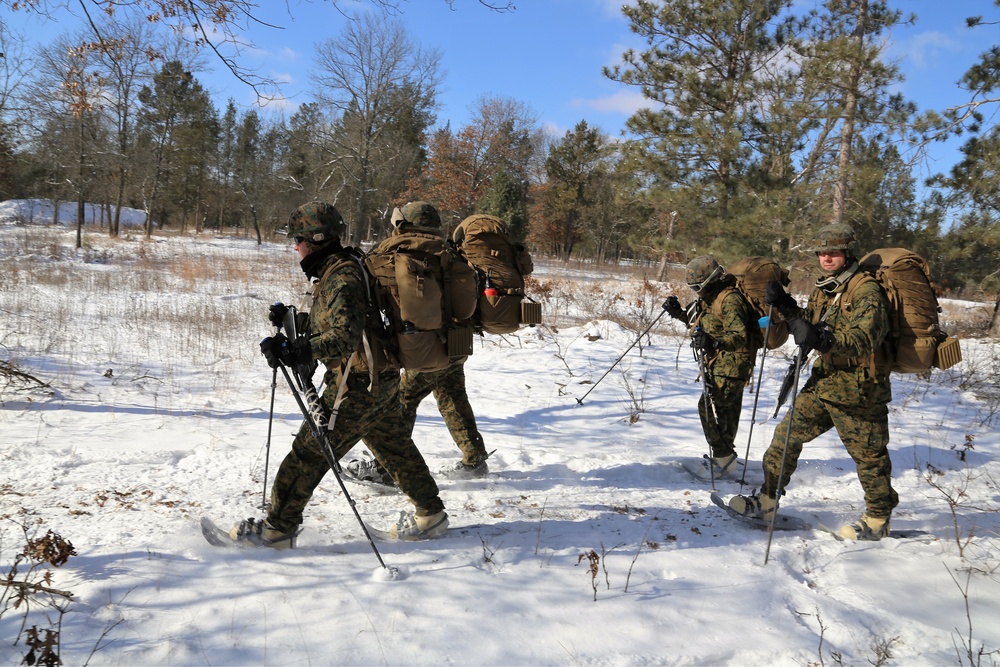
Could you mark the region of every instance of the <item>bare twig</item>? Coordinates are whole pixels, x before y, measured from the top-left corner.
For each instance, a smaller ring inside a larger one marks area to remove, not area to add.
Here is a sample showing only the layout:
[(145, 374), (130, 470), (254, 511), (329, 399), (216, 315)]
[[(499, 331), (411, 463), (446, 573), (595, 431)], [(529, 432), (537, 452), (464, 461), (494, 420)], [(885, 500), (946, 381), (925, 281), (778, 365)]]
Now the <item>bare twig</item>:
[(652, 525), (653, 519), (651, 518), (647, 525), (634, 556), (631, 562), (627, 574), (624, 590), (627, 594), (631, 574), (634, 566), (641, 552), (643, 546), (646, 542), (646, 538)]

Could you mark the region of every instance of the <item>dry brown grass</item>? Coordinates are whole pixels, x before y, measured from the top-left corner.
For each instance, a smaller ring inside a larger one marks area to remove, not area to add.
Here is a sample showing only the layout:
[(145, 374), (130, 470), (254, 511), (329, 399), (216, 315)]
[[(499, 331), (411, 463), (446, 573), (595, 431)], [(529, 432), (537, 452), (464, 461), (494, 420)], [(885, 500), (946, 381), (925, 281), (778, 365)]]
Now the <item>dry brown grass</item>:
[[(270, 332), (266, 317), (268, 305), (278, 300), (308, 309), (307, 284), (289, 247), (270, 244), (259, 246), (251, 239), (165, 234), (147, 240), (134, 234), (112, 239), (102, 233), (85, 234), (83, 248), (75, 249), (75, 233), (65, 229), (0, 227), (0, 313), (4, 318), (7, 360), (26, 359), (30, 371), (40, 355), (56, 355), (72, 361), (80, 349), (99, 350), (112, 362), (139, 369), (152, 363), (168, 367), (179, 362), (212, 363), (224, 358), (241, 363), (258, 363), (256, 343)], [(666, 283), (654, 281), (658, 266), (614, 267), (555, 262), (538, 257), (536, 273), (527, 279), (526, 292), (542, 305), (544, 324), (557, 329), (597, 320), (614, 322), (632, 332), (678, 333), (677, 325), (662, 315), (662, 300), (673, 293), (685, 303), (694, 297), (683, 282), (684, 267), (670, 266)], [(983, 335), (993, 305), (946, 301), (943, 305), (943, 324), (951, 334)]]

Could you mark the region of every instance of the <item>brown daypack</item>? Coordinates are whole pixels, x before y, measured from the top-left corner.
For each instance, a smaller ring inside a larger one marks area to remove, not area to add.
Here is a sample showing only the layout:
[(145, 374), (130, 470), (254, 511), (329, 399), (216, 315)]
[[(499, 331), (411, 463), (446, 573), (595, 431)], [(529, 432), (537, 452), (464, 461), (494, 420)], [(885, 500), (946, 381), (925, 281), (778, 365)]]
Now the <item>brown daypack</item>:
[(365, 267), (373, 278), (376, 304), (389, 321), (390, 343), (401, 367), (416, 371), (426, 371), (446, 368), (453, 358), (472, 354), (472, 320), (478, 300), (478, 290), (475, 270), (468, 265), (452, 250), (440, 230), (423, 227), (409, 226), (381, 242), (365, 256)]
[(516, 331), (521, 324), (541, 324), (541, 305), (526, 299), (524, 277), (532, 273), (533, 265), (530, 255), (522, 245), (513, 241), (506, 225), (498, 217), (482, 214), (474, 214), (463, 220), (453, 232), (452, 239), (461, 256), (480, 273), (481, 287), (476, 315), (476, 324), (488, 333), (502, 334)]
[[(859, 262), (859, 270), (868, 274), (883, 288), (889, 307), (890, 333), (887, 343), (886, 370), (899, 373), (921, 373), (933, 367), (948, 368), (962, 360), (958, 338), (950, 338), (941, 330), (939, 320), (940, 307), (930, 282), (929, 264), (920, 256), (904, 248), (881, 248), (866, 254)], [(843, 300), (849, 303), (851, 295), (845, 293)]]
[(766, 285), (773, 280), (779, 282), (784, 288), (790, 283), (788, 271), (771, 259), (759, 256), (750, 256), (727, 267), (727, 272), (736, 278), (735, 288), (744, 296), (755, 312), (758, 319), (766, 317), (770, 314), (770, 325), (767, 329), (767, 337), (766, 346), (769, 351), (782, 346), (788, 340), (790, 329), (776, 309), (771, 309), (765, 302)]

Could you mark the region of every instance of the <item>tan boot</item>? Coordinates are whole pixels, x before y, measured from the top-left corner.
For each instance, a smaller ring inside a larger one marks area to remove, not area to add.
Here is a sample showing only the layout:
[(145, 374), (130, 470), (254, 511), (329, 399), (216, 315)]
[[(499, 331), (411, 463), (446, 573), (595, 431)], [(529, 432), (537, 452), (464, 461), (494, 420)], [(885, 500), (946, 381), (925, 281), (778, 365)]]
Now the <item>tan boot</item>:
[(859, 520), (851, 524), (841, 527), (838, 534), (845, 539), (864, 541), (877, 541), (889, 535), (890, 529), (890, 518), (886, 517), (882, 518), (872, 517), (865, 513)]
[(734, 453), (729, 455), (718, 457), (714, 457), (714, 461), (719, 470), (719, 476), (722, 477), (734, 476), (738, 471), (738, 456)]
[(230, 537), (236, 542), (246, 542), (255, 546), (264, 546), (276, 549), (285, 549), (294, 548), (295, 540), (299, 531), (295, 529), (287, 532), (279, 531), (271, 527), (266, 520), (256, 520), (252, 518), (240, 522), (230, 530)]
[(399, 519), (387, 532), (391, 539), (410, 541), (429, 539), (438, 537), (446, 532), (449, 524), (448, 516), (444, 510), (432, 515), (422, 516), (402, 512)]
[(729, 500), (729, 507), (737, 513), (745, 517), (765, 520), (769, 521), (773, 515), (777, 504), (777, 500), (766, 495), (757, 495), (743, 496), (737, 495)]

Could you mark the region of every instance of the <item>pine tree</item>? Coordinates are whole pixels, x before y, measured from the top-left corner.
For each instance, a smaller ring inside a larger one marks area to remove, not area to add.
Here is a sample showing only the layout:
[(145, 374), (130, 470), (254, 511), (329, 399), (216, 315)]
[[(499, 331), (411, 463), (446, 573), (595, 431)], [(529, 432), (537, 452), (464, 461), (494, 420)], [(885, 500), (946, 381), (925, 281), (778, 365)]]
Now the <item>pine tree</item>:
[(646, 41), (648, 49), (640, 53), (629, 49), (623, 56), (624, 65), (604, 69), (606, 77), (639, 88), (651, 104), (628, 119), (627, 129), (638, 137), (632, 149), (639, 167), (649, 174), (653, 188), (669, 191), (660, 198), (682, 220), (691, 222), (685, 229), (689, 244), (707, 246), (714, 237), (731, 232), (745, 175), (754, 154), (756, 138), (768, 135), (759, 128), (762, 87), (774, 69), (781, 47), (778, 21), (790, 0), (764, 0), (752, 3), (741, 0), (705, 0), (694, 4), (685, 0), (643, 1), (622, 7), (632, 30)]
[(138, 118), (140, 137), (140, 147), (145, 147), (149, 158), (149, 182), (145, 189), (144, 204), (147, 215), (145, 234), (147, 238), (151, 237), (155, 218), (162, 227), (172, 206), (163, 196), (179, 165), (178, 159), (183, 152), (196, 150), (197, 141), (188, 140), (186, 135), (193, 125), (201, 122), (206, 108), (210, 106), (207, 94), (190, 71), (186, 70), (180, 61), (168, 61), (153, 78), (152, 85), (143, 87), (139, 94), (139, 101), (143, 105)]

